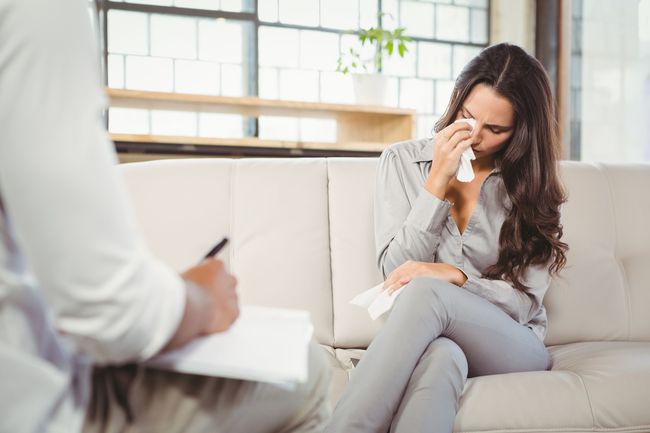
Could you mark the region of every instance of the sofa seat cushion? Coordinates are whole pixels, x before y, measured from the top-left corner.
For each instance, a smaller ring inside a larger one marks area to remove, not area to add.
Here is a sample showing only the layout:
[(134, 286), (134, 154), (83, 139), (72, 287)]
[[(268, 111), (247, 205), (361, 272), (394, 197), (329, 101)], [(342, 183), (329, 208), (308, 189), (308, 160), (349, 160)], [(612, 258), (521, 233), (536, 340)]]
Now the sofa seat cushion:
[[(550, 347), (553, 363), (552, 371), (516, 373), (468, 378), (461, 400), (454, 428), (455, 433), (538, 432), (615, 432), (650, 432), (650, 342), (586, 342)], [(353, 367), (349, 358), (360, 358), (364, 351), (356, 350), (335, 349), (339, 365), (336, 369)], [(338, 383), (335, 391), (338, 395), (342, 390), (342, 384)]]

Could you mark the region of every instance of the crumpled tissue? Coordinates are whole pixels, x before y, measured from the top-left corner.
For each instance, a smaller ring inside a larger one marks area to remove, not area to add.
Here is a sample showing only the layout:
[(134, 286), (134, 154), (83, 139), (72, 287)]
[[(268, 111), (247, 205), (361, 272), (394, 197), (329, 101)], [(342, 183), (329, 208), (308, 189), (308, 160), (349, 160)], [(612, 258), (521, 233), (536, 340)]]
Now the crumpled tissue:
[(383, 282), (359, 294), (350, 301), (350, 304), (356, 305), (367, 309), (372, 320), (375, 320), (391, 309), (396, 299), (405, 287), (403, 286), (392, 294), (389, 294), (388, 291), (383, 288), (384, 283)]
[[(460, 164), (458, 169), (456, 175), (457, 180), (461, 182), (471, 182), (475, 177), (471, 162), (471, 161), (476, 159), (473, 151), (471, 147), (467, 148), (461, 156), (460, 160)], [(476, 125), (476, 120), (471, 118), (464, 118), (462, 119), (458, 119), (453, 123), (464, 122), (469, 124), (473, 129)]]

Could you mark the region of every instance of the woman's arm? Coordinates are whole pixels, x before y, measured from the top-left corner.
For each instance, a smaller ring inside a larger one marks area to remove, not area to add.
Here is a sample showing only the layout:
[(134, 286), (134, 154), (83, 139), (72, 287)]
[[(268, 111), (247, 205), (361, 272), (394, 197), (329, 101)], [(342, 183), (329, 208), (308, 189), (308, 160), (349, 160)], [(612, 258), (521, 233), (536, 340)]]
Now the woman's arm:
[(415, 201), (410, 201), (405, 188), (404, 176), (397, 157), (393, 149), (389, 148), (384, 151), (379, 161), (375, 198), (375, 238), (378, 260), (378, 266), (384, 278), (399, 266), (408, 261), (433, 262), (443, 228), (447, 219), (450, 206), (449, 202), (441, 200), (422, 187)]
[(530, 266), (526, 272), (523, 282), (529, 289), (526, 293), (516, 289), (511, 283), (501, 280), (494, 280), (467, 275), (467, 279), (461, 287), (486, 299), (500, 308), (520, 324), (526, 324), (536, 315), (542, 305), (543, 299), (551, 283), (550, 268), (546, 266)]

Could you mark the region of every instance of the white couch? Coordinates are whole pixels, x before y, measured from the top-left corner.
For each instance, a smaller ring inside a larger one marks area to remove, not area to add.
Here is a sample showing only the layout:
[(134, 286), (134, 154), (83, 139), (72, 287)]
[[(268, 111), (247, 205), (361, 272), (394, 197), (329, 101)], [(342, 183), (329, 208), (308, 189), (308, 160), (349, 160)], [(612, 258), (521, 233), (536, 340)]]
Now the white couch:
[[(375, 263), (372, 209), (376, 159), (333, 158), (329, 159), (215, 159), (171, 160), (121, 165), (146, 238), (153, 251), (179, 271), (192, 265), (224, 234), (232, 238), (228, 248), (220, 255), (239, 279), (242, 303), (308, 309), (311, 313), (317, 339), (329, 353), (333, 370), (332, 398), (335, 402), (347, 382), (351, 356), (359, 356), (382, 324), (371, 321), (366, 312), (347, 303), (355, 294), (381, 281)], [(550, 321), (546, 341), (555, 362), (552, 371), (497, 375), (468, 379), (454, 427), (456, 432), (650, 432), (650, 197), (650, 165), (594, 165), (564, 161), (561, 171), (570, 196), (561, 216), (569, 246), (568, 265), (544, 299)]]

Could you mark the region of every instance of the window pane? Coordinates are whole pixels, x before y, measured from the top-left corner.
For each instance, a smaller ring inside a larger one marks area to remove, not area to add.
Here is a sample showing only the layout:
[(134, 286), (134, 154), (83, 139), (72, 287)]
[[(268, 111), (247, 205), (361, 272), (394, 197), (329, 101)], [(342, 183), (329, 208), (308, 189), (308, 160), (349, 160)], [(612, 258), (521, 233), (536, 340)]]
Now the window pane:
[(335, 70), (339, 56), (339, 36), (335, 33), (312, 31), (300, 31), (300, 66), (306, 69)]
[(126, 61), (126, 87), (130, 89), (160, 91), (172, 92), (173, 88), (173, 61), (170, 59), (133, 56), (127, 56)]
[(258, 16), (261, 21), (274, 22), (278, 21), (278, 0), (258, 0)]
[(431, 80), (411, 79), (402, 79), (400, 86), (400, 106), (406, 108), (414, 108), (420, 113), (433, 113), (434, 104), (433, 103), (433, 83)]
[(400, 18), (400, 10), (398, 0), (382, 0), (382, 11), (385, 15), (382, 19), (382, 26), (388, 30), (392, 30), (398, 26), (398, 21)]
[(151, 134), (156, 135), (193, 136), (197, 135), (197, 113), (193, 112), (165, 110), (151, 110)]
[(275, 68), (263, 67), (259, 69), (259, 95), (261, 98), (274, 99), (279, 99), (279, 83), (278, 70)]
[(259, 116), (259, 135), (260, 139), (297, 141), (299, 137), (299, 126), (297, 118), (289, 117), (263, 116)]
[(108, 24), (107, 28), (108, 38), (108, 52), (113, 53), (133, 54), (148, 55), (148, 14), (135, 12), (114, 10), (108, 11)]
[(248, 30), (245, 23), (234, 21), (227, 21), (223, 19), (214, 20), (210, 19), (201, 19), (199, 22), (199, 57), (202, 60), (210, 60), (228, 63), (242, 63), (244, 59), (244, 34)]
[(385, 58), (383, 65), (383, 71), (385, 74), (405, 77), (410, 76), (412, 77), (416, 75), (416, 45), (413, 43), (409, 43), (409, 50), (403, 58), (398, 55), (396, 49), (392, 56)]
[(477, 43), (484, 44), (488, 42), (488, 38), (487, 23), (488, 25), (487, 11), (479, 9), (472, 9), (471, 14), (471, 42)]
[(242, 0), (221, 0), (221, 9), (225, 11), (238, 12), (243, 12), (244, 10), (243, 4)]
[(386, 93), (386, 106), (399, 107), (399, 80), (396, 78), (389, 78)]
[(196, 26), (196, 19), (187, 17), (173, 16), (155, 14), (151, 16), (151, 54), (155, 56), (191, 59), (195, 59), (197, 55)]
[(142, 134), (149, 134), (149, 114), (148, 110), (127, 108), (111, 107), (108, 114), (109, 122), (108, 128), (110, 133)]
[(219, 65), (215, 63), (195, 61), (177, 60), (175, 63), (175, 91), (182, 93), (189, 93), (215, 95), (219, 94), (220, 81), (219, 76)]
[(359, 18), (359, 0), (321, 0), (321, 27), (341, 29), (345, 30), (352, 29), (356, 30), (358, 28)]
[(299, 121), (300, 140), (306, 142), (318, 142), (331, 143), (336, 142), (336, 137), (337, 133), (336, 122), (334, 119), (324, 119), (304, 118), (300, 118)]
[(582, 1), (575, 5), (578, 10), (574, 10), (574, 20), (581, 22), (581, 26), (574, 26), (582, 35), (573, 42), (582, 42), (581, 46), (573, 47), (574, 62), (581, 62), (581, 67), (574, 66), (577, 71), (572, 81), (580, 77), (580, 81), (572, 85), (577, 100), (571, 101), (578, 115), (572, 126), (572, 135), (575, 141), (571, 143), (571, 155), (586, 161), (605, 161), (609, 163), (650, 161), (650, 68), (650, 29), (647, 25), (650, 21), (650, 0), (616, 2), (615, 18), (608, 2), (598, 1)]
[(174, 5), (178, 7), (193, 8), (199, 9), (216, 10), (220, 9), (220, 0), (174, 0)]
[(314, 71), (298, 70), (280, 70), (280, 98), (290, 100), (313, 101), (318, 101), (318, 72)]
[(469, 9), (462, 7), (439, 5), (436, 10), (436, 36), (440, 39), (466, 42), (469, 41)]
[(435, 123), (437, 119), (436, 116), (426, 115), (417, 115), (417, 137), (422, 138), (429, 138), (433, 136), (433, 130)]
[(360, 0), (360, 28), (364, 28), (377, 27), (377, 21), (378, 13), (377, 4), (377, 0)]
[(124, 88), (124, 56), (111, 54), (108, 57), (108, 86), (112, 88)]
[(454, 81), (436, 81), (436, 104), (435, 113), (438, 115), (442, 115), (445, 111), (452, 95), (454, 86)]
[(259, 64), (263, 66), (294, 67), (298, 67), (299, 47), (298, 49), (299, 35), (299, 30), (276, 28), (262, 26), (259, 30)]
[(343, 74), (339, 72), (321, 72), (320, 87), (320, 99), (322, 102), (335, 103), (354, 103), (354, 93), (352, 81), (352, 76), (349, 74)]
[(318, 0), (279, 0), (279, 21), (286, 24), (292, 24), (308, 26), (319, 26)]
[(488, 0), (456, 0), (453, 2), (457, 5), (465, 6), (469, 6), (481, 8), (487, 8), (488, 6)]
[(434, 8), (432, 4), (407, 1), (403, 1), (401, 4), (401, 25), (406, 28), (406, 33), (410, 35), (431, 38), (434, 36), (433, 26), (434, 22)]
[(247, 93), (244, 88), (243, 73), (243, 68), (239, 65), (231, 65), (223, 64), (221, 67), (221, 94), (225, 96), (243, 96)]
[(448, 44), (421, 42), (418, 45), (418, 73), (419, 77), (450, 79), (452, 70), (451, 59), (451, 46)]
[(458, 45), (453, 47), (453, 77), (457, 77), (468, 62), (481, 52), (481, 48), (462, 46)]
[(229, 138), (240, 138), (244, 137), (244, 120), (243, 116), (234, 114), (210, 113), (199, 113), (199, 136), (204, 137)]

